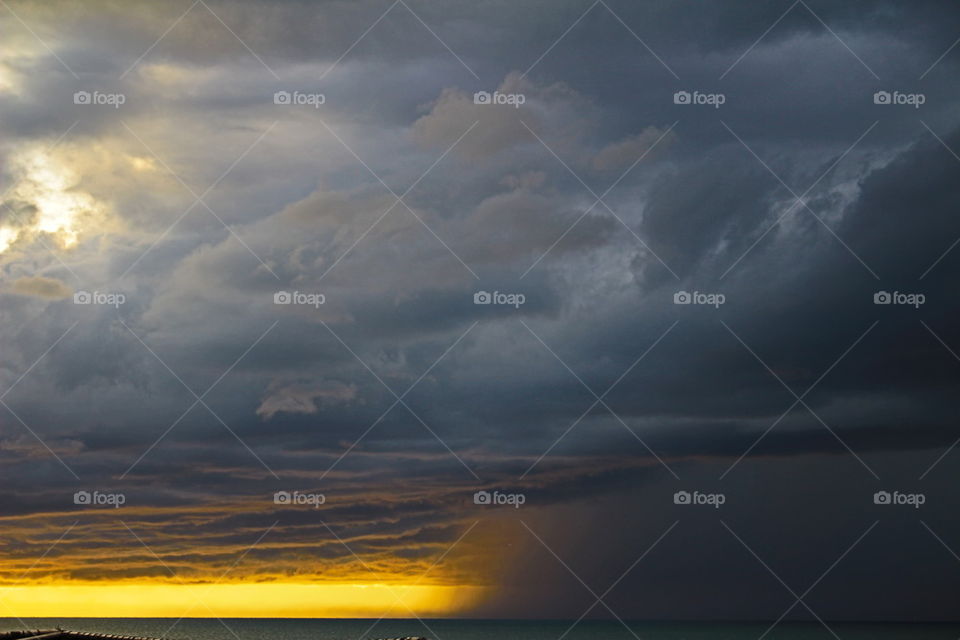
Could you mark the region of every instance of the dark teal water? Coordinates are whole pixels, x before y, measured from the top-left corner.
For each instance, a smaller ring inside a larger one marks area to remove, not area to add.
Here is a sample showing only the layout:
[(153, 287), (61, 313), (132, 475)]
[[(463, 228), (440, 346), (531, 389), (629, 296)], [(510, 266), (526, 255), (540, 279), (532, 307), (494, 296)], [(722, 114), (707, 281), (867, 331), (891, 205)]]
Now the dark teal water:
[[(170, 619), (28, 618), (22, 621), (30, 628), (53, 628), (57, 626), (72, 630), (168, 638), (172, 640), (362, 640), (406, 636), (424, 636), (434, 640), (580, 640), (680, 640), (758, 640), (770, 626), (762, 623), (630, 623), (629, 631), (617, 622), (583, 621), (570, 630), (571, 622), (553, 621), (387, 620), (378, 622), (363, 620), (186, 619), (179, 621)], [(960, 636), (960, 623), (928, 624), (903, 624), (829, 623), (834, 635), (818, 623), (780, 623), (763, 640), (805, 640), (809, 639), (840, 640), (957, 640)], [(23, 628), (21, 621), (0, 617), (0, 630)]]

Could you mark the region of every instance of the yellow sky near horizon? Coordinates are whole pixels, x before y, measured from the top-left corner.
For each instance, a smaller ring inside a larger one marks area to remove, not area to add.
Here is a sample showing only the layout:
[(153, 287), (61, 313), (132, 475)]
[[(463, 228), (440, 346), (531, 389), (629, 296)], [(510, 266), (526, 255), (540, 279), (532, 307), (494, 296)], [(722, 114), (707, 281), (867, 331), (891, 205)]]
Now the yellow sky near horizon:
[(417, 539), (419, 529), (390, 534), (368, 532), (339, 539), (331, 532), (326, 538), (311, 522), (271, 526), (265, 534), (256, 530), (225, 539), (220, 533), (185, 536), (180, 530), (185, 522), (217, 528), (217, 522), (242, 512), (233, 505), (193, 505), (189, 507), (131, 507), (124, 510), (124, 524), (117, 524), (113, 509), (94, 510), (62, 531), (52, 524), (69, 513), (57, 512), (0, 518), (7, 534), (21, 551), (12, 554), (13, 547), (0, 550), (0, 617), (176, 617), (305, 618), (453, 617), (467, 615), (492, 597), (496, 590), (495, 569), (483, 549), (503, 547), (503, 530), (487, 527), (469, 528), (456, 543)]
[(445, 617), (467, 609), (484, 597), (485, 587), (420, 585), (286, 583), (166, 584), (146, 583), (134, 584), (72, 583), (68, 584), (0, 587), (0, 616), (31, 617), (137, 617), (179, 618), (186, 617), (260, 618), (380, 618)]

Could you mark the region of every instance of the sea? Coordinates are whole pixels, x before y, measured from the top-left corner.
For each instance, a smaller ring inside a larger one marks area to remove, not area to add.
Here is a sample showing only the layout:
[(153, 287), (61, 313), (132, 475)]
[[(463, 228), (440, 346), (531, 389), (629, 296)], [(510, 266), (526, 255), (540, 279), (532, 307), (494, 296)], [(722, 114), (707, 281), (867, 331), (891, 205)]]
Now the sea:
[(582, 621), (571, 629), (572, 621), (465, 620), (457, 619), (386, 619), (378, 621), (363, 619), (216, 619), (188, 618), (179, 620), (160, 618), (0, 618), (0, 631), (19, 629), (50, 629), (58, 627), (68, 630), (180, 640), (372, 640), (384, 638), (423, 637), (433, 640), (635, 640), (757, 640), (820, 640), (957, 640), (960, 636), (960, 623), (876, 623), (830, 622), (828, 629), (819, 623), (780, 623), (767, 633), (770, 623), (700, 622), (630, 622)]

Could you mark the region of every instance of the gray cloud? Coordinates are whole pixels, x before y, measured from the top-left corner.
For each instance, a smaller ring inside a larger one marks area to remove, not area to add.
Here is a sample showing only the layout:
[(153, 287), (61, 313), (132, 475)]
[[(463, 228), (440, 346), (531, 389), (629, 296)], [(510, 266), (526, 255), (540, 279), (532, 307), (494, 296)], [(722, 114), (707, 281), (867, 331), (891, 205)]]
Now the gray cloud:
[(27, 296), (32, 296), (49, 299), (60, 299), (68, 297), (73, 293), (70, 287), (63, 282), (54, 278), (49, 278), (41, 276), (34, 277), (22, 277), (14, 281), (11, 288), (14, 293)]

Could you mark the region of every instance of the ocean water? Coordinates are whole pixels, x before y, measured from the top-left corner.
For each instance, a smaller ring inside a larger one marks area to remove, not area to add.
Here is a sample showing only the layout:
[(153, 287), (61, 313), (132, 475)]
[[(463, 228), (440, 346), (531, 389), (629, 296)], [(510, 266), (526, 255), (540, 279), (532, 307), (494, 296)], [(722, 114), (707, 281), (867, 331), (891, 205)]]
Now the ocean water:
[[(368, 640), (409, 636), (421, 636), (436, 640), (558, 640), (563, 636), (564, 640), (637, 640), (634, 636), (618, 622), (584, 621), (564, 636), (572, 622), (556, 621), (429, 620), (422, 621), (389, 619), (377, 622), (370, 620), (228, 619), (186, 619), (178, 621), (172, 619), (29, 618), (21, 620), (30, 628), (53, 628), (58, 626), (71, 630), (167, 638), (171, 640)], [(758, 640), (770, 625), (762, 623), (701, 623), (645, 622), (629, 624), (634, 634), (643, 640)], [(960, 636), (960, 623), (912, 624), (888, 623), (846, 623), (829, 623), (831, 628), (841, 640), (957, 640)], [(781, 623), (764, 638), (772, 640), (837, 639), (819, 623)], [(0, 618), (0, 631), (24, 628), (18, 619)]]

